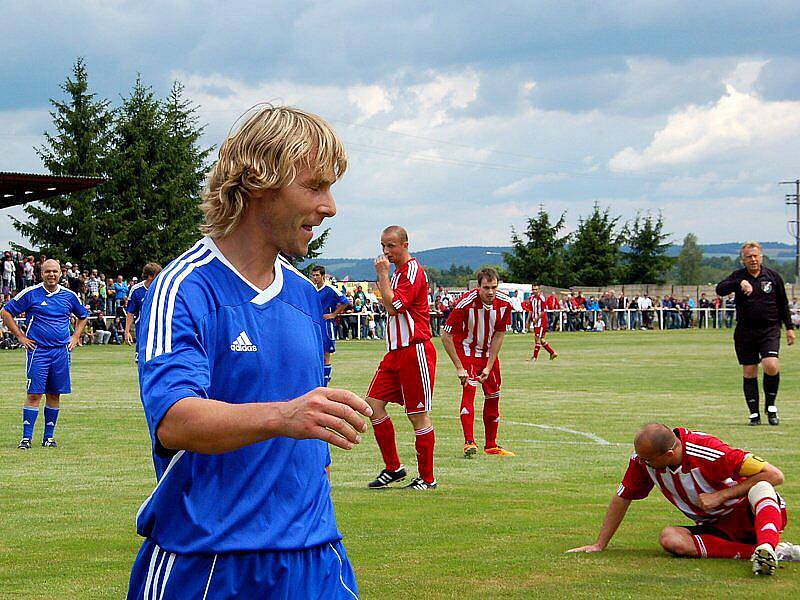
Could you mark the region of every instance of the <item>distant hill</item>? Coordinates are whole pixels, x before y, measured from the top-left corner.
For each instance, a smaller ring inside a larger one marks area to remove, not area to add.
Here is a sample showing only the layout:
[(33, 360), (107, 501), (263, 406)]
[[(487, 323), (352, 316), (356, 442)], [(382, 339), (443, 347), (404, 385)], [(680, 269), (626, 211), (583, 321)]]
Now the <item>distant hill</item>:
[[(511, 251), (511, 247), (491, 246), (464, 246), (460, 247), (447, 247), (413, 252), (423, 265), (446, 271), (453, 264), (460, 266), (466, 265), (475, 270), (486, 265), (505, 265), (502, 254)], [(313, 262), (326, 266), (327, 271), (339, 279), (347, 276), (352, 280), (374, 280), (375, 276), (372, 258), (317, 258)], [(731, 242), (720, 244), (699, 244), (705, 256), (724, 256), (737, 257), (741, 242)], [(795, 250), (793, 245), (777, 242), (764, 242), (764, 253), (771, 258), (779, 260), (794, 260)], [(673, 244), (668, 248), (667, 255), (677, 257), (682, 246)]]

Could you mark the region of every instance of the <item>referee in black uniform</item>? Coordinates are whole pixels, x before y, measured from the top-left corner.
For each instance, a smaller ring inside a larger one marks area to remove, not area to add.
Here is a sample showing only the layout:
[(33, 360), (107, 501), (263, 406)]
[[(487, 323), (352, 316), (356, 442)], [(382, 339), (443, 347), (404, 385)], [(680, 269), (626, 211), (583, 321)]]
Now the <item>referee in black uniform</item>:
[(787, 330), (787, 345), (793, 345), (795, 338), (784, 282), (778, 272), (762, 266), (763, 254), (760, 243), (751, 241), (744, 243), (739, 254), (745, 268), (735, 271), (716, 286), (716, 293), (722, 297), (735, 292), (737, 324), (734, 334), (734, 343), (738, 361), (743, 367), (743, 392), (750, 414), (750, 425), (760, 425), (758, 375), (758, 364), (762, 364), (765, 407), (769, 424), (775, 426), (780, 423), (775, 403), (779, 386), (779, 349), (782, 322)]

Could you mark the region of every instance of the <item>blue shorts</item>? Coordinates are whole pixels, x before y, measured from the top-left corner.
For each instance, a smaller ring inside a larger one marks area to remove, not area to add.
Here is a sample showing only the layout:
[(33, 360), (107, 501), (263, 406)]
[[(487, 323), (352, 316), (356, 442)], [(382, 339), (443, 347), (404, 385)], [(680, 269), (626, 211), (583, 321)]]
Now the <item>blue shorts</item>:
[(27, 394), (66, 394), (71, 393), (70, 366), (71, 360), (71, 354), (66, 345), (54, 347), (45, 347), (37, 346), (34, 350), (26, 350), (26, 366)]
[(323, 343), (323, 352), (329, 354), (335, 353), (335, 338), (334, 321), (332, 319), (323, 322), (323, 329), (322, 333)]
[(354, 600), (359, 598), (355, 575), (340, 541), (302, 550), (290, 551), (269, 551), (214, 554), (175, 554), (164, 551), (147, 538), (141, 548), (132, 569), (127, 599), (134, 600), (156, 598), (165, 600), (194, 599), (216, 600), (231, 599), (298, 599)]

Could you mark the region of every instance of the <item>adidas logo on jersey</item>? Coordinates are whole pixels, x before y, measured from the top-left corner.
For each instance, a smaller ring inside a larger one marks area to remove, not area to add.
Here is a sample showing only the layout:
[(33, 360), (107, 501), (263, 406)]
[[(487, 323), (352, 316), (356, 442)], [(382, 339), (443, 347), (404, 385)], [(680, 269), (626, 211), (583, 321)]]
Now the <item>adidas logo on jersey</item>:
[(40, 305), (43, 306), (48, 306), (48, 305), (45, 300), (43, 300)]
[(252, 343), (246, 333), (243, 330), (236, 339), (231, 343), (230, 347), (232, 351), (239, 352), (258, 352), (258, 347)]

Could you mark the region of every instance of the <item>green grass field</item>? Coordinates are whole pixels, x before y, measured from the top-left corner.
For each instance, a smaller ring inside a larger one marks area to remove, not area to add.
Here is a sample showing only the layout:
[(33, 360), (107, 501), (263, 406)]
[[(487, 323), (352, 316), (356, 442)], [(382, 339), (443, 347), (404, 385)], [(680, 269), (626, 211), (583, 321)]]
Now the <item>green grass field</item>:
[[(459, 385), (440, 343), (433, 416), (437, 434), (436, 461), (439, 490), (423, 494), (395, 490), (369, 491), (364, 486), (383, 466), (371, 434), (354, 452), (333, 449), (333, 492), (340, 528), (364, 598), (550, 598), (566, 594), (572, 598), (711, 598), (800, 597), (800, 564), (787, 566), (770, 579), (755, 579), (745, 561), (675, 559), (664, 554), (656, 543), (662, 526), (687, 522), (658, 492), (633, 505), (611, 546), (599, 555), (566, 555), (565, 549), (594, 541), (604, 510), (624, 471), (634, 432), (641, 424), (653, 420), (700, 429), (760, 455), (783, 470), (788, 480), (780, 490), (789, 503), (790, 521), (784, 538), (800, 542), (800, 456), (797, 452), (800, 428), (798, 349), (784, 349), (780, 427), (747, 428), (740, 373), (733, 354), (731, 331), (692, 331), (553, 334), (550, 341), (561, 355), (556, 362), (525, 363), (532, 337), (509, 336), (502, 353), (504, 379), (500, 443), (517, 452), (516, 459), (481, 455), (464, 461), (458, 413)], [(155, 484), (131, 349), (116, 347), (78, 348), (73, 357), (73, 394), (65, 398), (56, 436), (61, 448), (17, 451), (24, 389), (24, 359), (22, 351), (0, 352), (0, 598), (124, 598), (130, 566), (139, 547), (133, 516)], [(334, 363), (334, 384), (363, 394), (384, 349), (379, 342), (341, 342)], [(393, 414), (402, 459), (407, 466), (415, 464), (411, 426), (396, 407)], [(41, 417), (34, 435), (41, 438)]]

